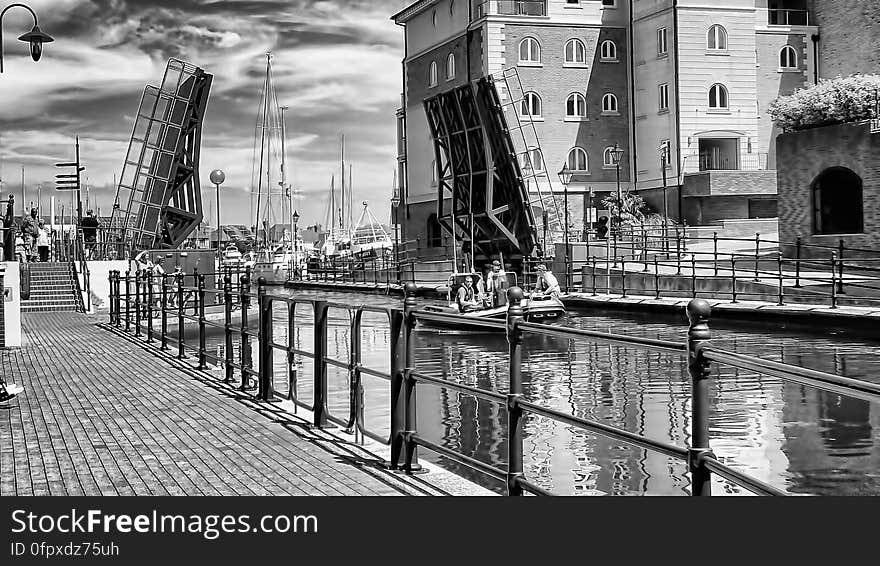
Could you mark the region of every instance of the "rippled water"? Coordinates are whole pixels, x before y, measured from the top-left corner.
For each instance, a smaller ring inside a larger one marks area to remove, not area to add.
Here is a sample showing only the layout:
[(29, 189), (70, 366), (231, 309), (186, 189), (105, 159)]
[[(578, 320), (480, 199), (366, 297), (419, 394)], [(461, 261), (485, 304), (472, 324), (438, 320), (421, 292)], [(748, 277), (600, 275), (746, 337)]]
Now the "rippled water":
[[(713, 363), (711, 395), (713, 406), (710, 418), (712, 449), (722, 462), (792, 493), (832, 495), (880, 495), (880, 406)], [(676, 355), (530, 335), (524, 342), (523, 377), (527, 400), (683, 447), (689, 443), (690, 383), (683, 360)], [(524, 463), (527, 478), (559, 494), (685, 495), (690, 485), (684, 462), (537, 417), (525, 420)], [(846, 334), (811, 333), (785, 328), (713, 324), (713, 343), (719, 347), (851, 377), (878, 381), (880, 342), (860, 340)], [(427, 385), (418, 385), (418, 432), (430, 440), (502, 468), (506, 467), (505, 407)], [(417, 332), (417, 365), (420, 372), (503, 393), (507, 391), (507, 345), (503, 334), (442, 332), (423, 328)], [(684, 320), (654, 315), (638, 317), (601, 313), (564, 318), (562, 326), (684, 342), (687, 328)], [(365, 314), (361, 335), (364, 366), (388, 372), (390, 330), (381, 315)], [(373, 431), (387, 436), (390, 398), (388, 382), (364, 375), (367, 426)], [(329, 355), (347, 361), (350, 344), (348, 312), (331, 308), (328, 335)], [(346, 418), (349, 406), (348, 379), (343, 369), (330, 368), (330, 408), (334, 415)], [(311, 306), (301, 304), (297, 309), (296, 345), (312, 352)], [(440, 458), (423, 449), (420, 455), (500, 491), (504, 487), (465, 467)], [(298, 396), (309, 403), (311, 399), (312, 361), (298, 358)], [(385, 297), (323, 294), (324, 299), (400, 307), (399, 301)], [(287, 393), (286, 354), (275, 354), (276, 389)], [(287, 313), (280, 305), (276, 309), (275, 339), (279, 344), (287, 341)], [(743, 490), (718, 479), (712, 493), (745, 494)], [(211, 349), (222, 344), (222, 338), (211, 332)], [(303, 298), (318, 298), (317, 294), (299, 292)]]

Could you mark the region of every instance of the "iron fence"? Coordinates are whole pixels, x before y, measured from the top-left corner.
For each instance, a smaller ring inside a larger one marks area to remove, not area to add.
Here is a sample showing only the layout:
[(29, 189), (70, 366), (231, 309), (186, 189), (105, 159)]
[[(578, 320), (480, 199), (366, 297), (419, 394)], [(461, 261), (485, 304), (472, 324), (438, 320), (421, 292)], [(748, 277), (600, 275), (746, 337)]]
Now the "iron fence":
[[(402, 309), (270, 295), (262, 279), (255, 294), (250, 291), (249, 274), (242, 277), (236, 289), (231, 276), (225, 273), (223, 289), (206, 289), (204, 273), (192, 276), (194, 286), (186, 286), (186, 275), (175, 275), (176, 304), (171, 305), (170, 276), (162, 276), (157, 304), (153, 277), (112, 272), (110, 327), (142, 337), (145, 329), (147, 343), (155, 342), (154, 317), (161, 319), (160, 349), (169, 351), (168, 316), (178, 318), (177, 357), (183, 359), (194, 353), (199, 369), (205, 370), (209, 361), (225, 369), (224, 381), (231, 385), (238, 371), (241, 391), (254, 391), (255, 399), (267, 403), (284, 397), (311, 413), (316, 428), (335, 422), (348, 432), (372, 438), (391, 447), (390, 468), (416, 474), (420, 469), (419, 448), (427, 449), (506, 483), (508, 495), (550, 494), (524, 475), (523, 463), (523, 422), (528, 415), (542, 417), (687, 462), (692, 484), (691, 495), (710, 496), (712, 474), (760, 495), (787, 495), (783, 490), (748, 476), (717, 460), (710, 447), (709, 414), (711, 410), (709, 365), (713, 362), (753, 371), (803, 385), (871, 401), (880, 401), (880, 385), (723, 350), (712, 346), (709, 323), (711, 308), (705, 300), (692, 300), (687, 309), (689, 324), (687, 341), (683, 343), (529, 323), (523, 319), (523, 290), (514, 287), (507, 292), (509, 305), (506, 320), (468, 321), (506, 333), (508, 345), (508, 390), (506, 394), (421, 373), (416, 362), (414, 332), (419, 325), (432, 322), (460, 324), (462, 316), (419, 310), (415, 286), (408, 283)], [(660, 441), (534, 403), (525, 398), (522, 376), (522, 338), (532, 334), (609, 344), (682, 356), (687, 360), (691, 384), (691, 446), (684, 447)], [(508, 417), (504, 433), (508, 448), (506, 467), (494, 466), (422, 437), (417, 426), (417, 388), (436, 387), (504, 406)], [(391, 339), (389, 371), (368, 367), (362, 362), (360, 333), (362, 316), (368, 312), (387, 316)], [(389, 436), (367, 429), (364, 417), (365, 404), (362, 377), (368, 375), (387, 381), (390, 393)], [(348, 360), (330, 357), (327, 345), (328, 310), (332, 308), (350, 312), (351, 339)], [(332, 366), (348, 372), (349, 413), (343, 418), (333, 416), (328, 408), (328, 370)], [(302, 324), (296, 313), (296, 305), (309, 305), (314, 313), (306, 323), (315, 328), (312, 352), (297, 347), (294, 330)], [(311, 359), (313, 367), (312, 400), (299, 398), (295, 355)], [(273, 335), (273, 310), (277, 304), (288, 310), (288, 343), (277, 343)], [(274, 355), (279, 350), (287, 355), (287, 396), (275, 391)], [(212, 355), (206, 347), (206, 329), (215, 328), (224, 332), (225, 352)], [(223, 306), (223, 323), (207, 320), (205, 310), (209, 293), (218, 295), (214, 302)], [(186, 344), (185, 322), (198, 325), (198, 344)], [(259, 330), (249, 329), (249, 307), (255, 301)], [(259, 365), (254, 369), (252, 360), (254, 340), (259, 350)], [(240, 309), (240, 324), (234, 324), (233, 310)], [(191, 293), (195, 301), (187, 307), (184, 294)], [(234, 342), (240, 341), (240, 354), (236, 360)]]

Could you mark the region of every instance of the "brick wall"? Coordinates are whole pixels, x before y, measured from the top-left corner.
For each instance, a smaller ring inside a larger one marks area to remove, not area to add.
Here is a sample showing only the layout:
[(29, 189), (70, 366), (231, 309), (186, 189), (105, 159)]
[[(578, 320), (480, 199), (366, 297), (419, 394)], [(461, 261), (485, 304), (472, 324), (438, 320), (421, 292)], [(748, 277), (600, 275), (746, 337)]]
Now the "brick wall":
[(721, 196), (744, 195), (775, 195), (777, 192), (776, 171), (709, 171), (696, 174), (685, 175), (683, 190), (683, 196)]
[(819, 45), (819, 70), (821, 78), (831, 78), (841, 75), (845, 76), (854, 73), (880, 73), (880, 4), (875, 0), (814, 0), (813, 14), (821, 37)]
[[(880, 134), (870, 134), (869, 122), (836, 125), (782, 134), (777, 138), (780, 241), (793, 242), (801, 235), (805, 244), (814, 244), (835, 246), (842, 238), (849, 247), (880, 249), (880, 203), (876, 197), (880, 194)], [(864, 234), (855, 235), (813, 235), (812, 183), (827, 168), (838, 166), (849, 168), (863, 179)], [(829, 252), (822, 251), (820, 256), (827, 257)]]

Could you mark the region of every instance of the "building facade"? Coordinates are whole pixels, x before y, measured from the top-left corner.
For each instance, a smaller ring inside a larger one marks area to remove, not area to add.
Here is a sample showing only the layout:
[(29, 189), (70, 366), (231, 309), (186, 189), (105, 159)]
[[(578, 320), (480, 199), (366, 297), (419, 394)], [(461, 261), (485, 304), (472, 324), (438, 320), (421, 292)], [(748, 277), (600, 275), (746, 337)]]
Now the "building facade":
[[(620, 187), (637, 191), (655, 210), (691, 224), (709, 224), (721, 218), (760, 218), (776, 216), (775, 154), (773, 148), (777, 132), (765, 110), (772, 100), (816, 80), (812, 37), (816, 33), (806, 1), (758, 0), (554, 0), (510, 1), (419, 0), (393, 17), (405, 29), (406, 53), (403, 62), (403, 104), (398, 112), (400, 217), (404, 238), (419, 257), (445, 253), (437, 220), (437, 165), (423, 104), (424, 99), (487, 75), (497, 76), (513, 68), (522, 84), (522, 118), (534, 125), (540, 143), (540, 154), (528, 160), (546, 173), (544, 190), (559, 194), (563, 188), (555, 173), (567, 165), (572, 174), (568, 189), (571, 233), (580, 234), (585, 223), (602, 214), (602, 198)], [(616, 145), (625, 151), (618, 170), (609, 149)]]

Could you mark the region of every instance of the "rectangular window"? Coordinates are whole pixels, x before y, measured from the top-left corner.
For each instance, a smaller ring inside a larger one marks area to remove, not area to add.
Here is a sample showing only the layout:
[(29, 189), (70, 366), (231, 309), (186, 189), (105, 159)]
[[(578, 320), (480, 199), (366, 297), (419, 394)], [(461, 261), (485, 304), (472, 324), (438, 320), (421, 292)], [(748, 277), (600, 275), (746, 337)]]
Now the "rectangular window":
[(657, 48), (658, 56), (663, 56), (668, 54), (667, 33), (667, 28), (664, 27), (657, 30)]
[(616, 0), (602, 0), (602, 6), (605, 7), (616, 8)]
[(659, 85), (659, 111), (668, 111), (669, 107), (669, 94), (668, 83), (664, 83)]

